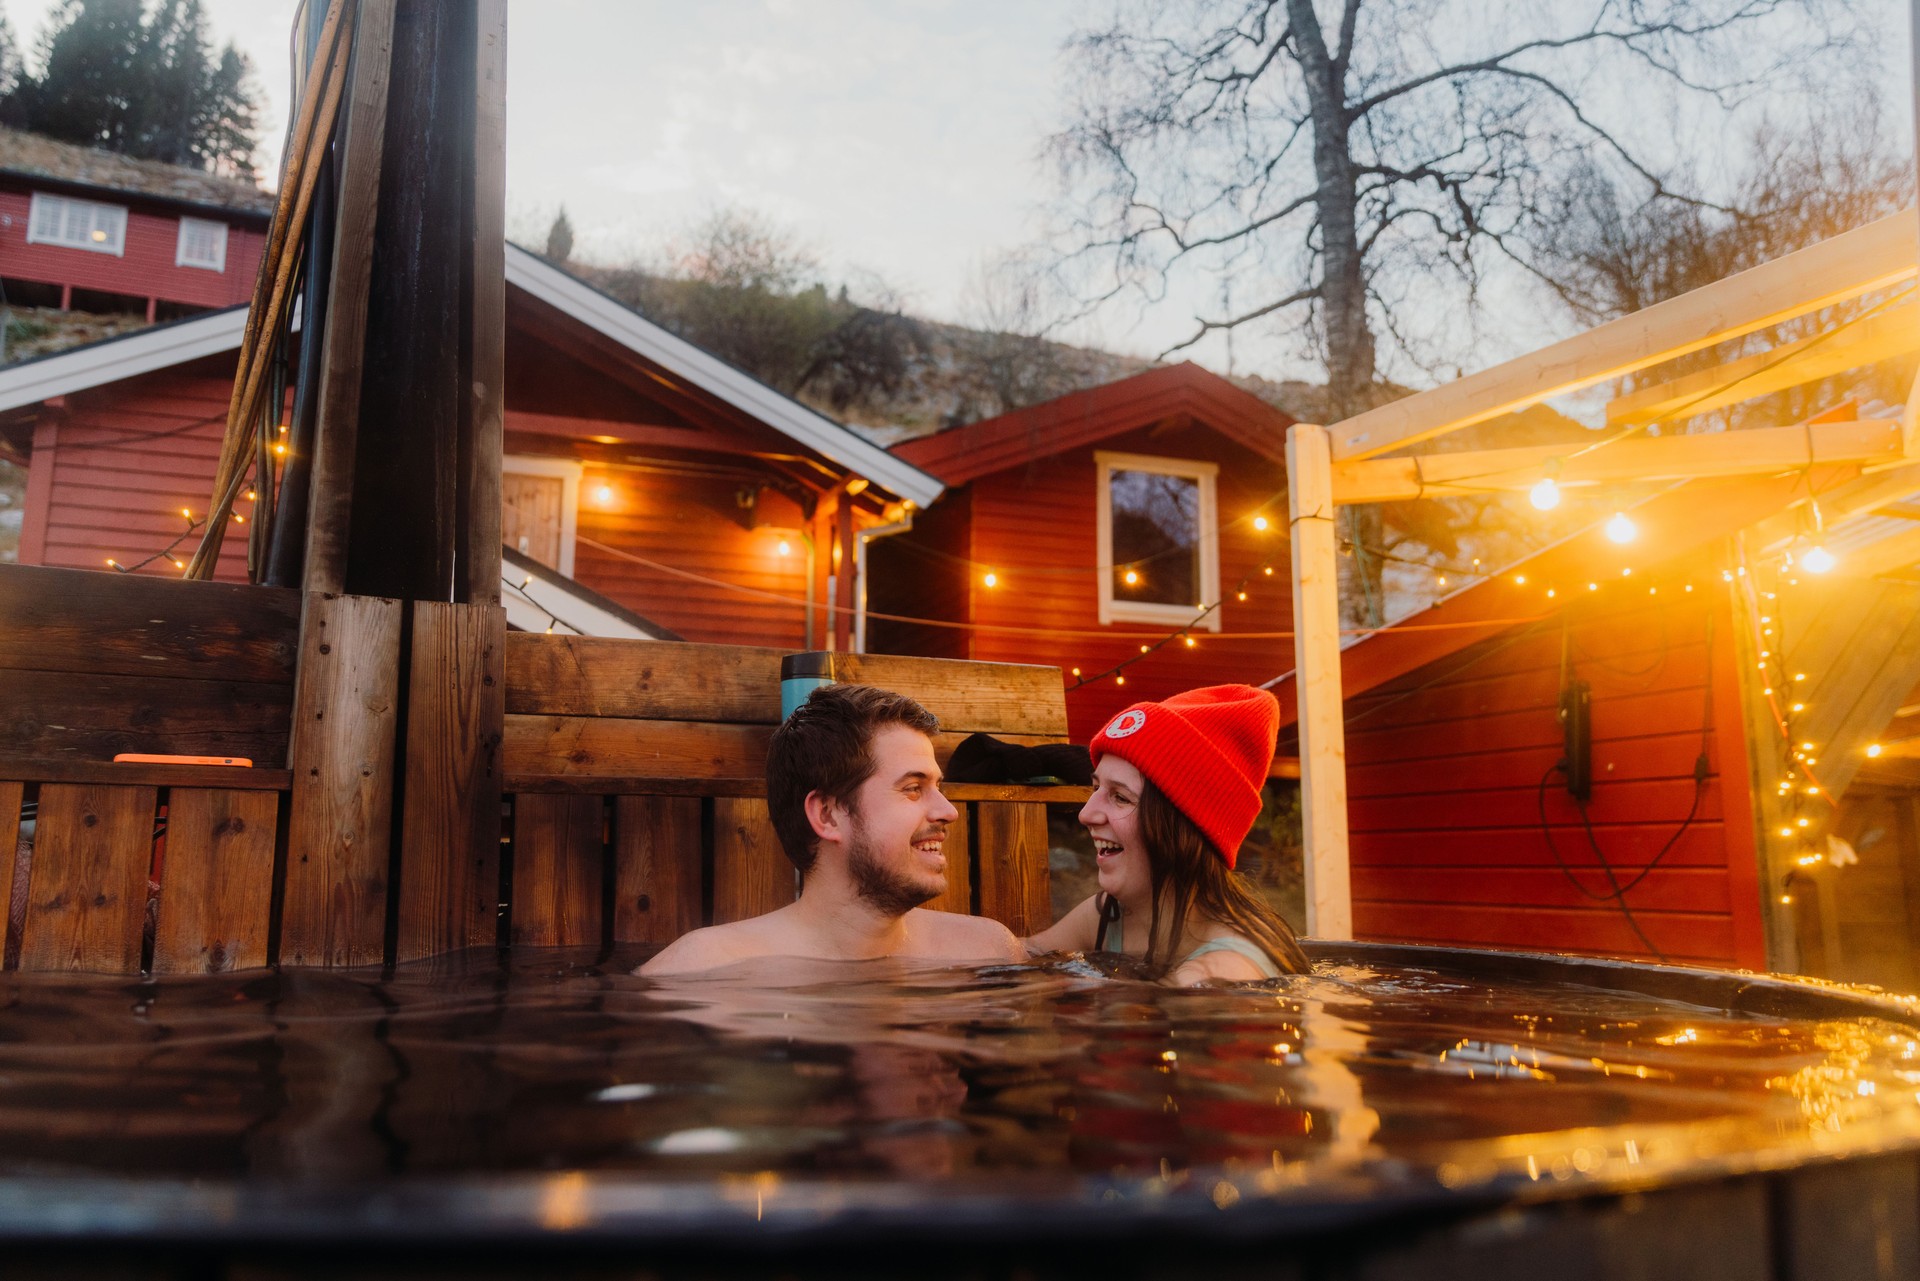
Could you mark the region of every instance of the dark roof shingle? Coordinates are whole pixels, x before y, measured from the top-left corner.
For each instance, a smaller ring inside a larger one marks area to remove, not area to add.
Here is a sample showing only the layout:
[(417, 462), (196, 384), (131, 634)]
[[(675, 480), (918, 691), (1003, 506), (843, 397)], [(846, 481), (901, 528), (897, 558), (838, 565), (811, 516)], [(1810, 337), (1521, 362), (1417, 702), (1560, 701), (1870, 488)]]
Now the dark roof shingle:
[(236, 210), (254, 214), (272, 214), (276, 197), (243, 179), (219, 176), (187, 167), (146, 160), (138, 160), (104, 150), (57, 141), (34, 134), (0, 128), (0, 172), (64, 181), (178, 202)]

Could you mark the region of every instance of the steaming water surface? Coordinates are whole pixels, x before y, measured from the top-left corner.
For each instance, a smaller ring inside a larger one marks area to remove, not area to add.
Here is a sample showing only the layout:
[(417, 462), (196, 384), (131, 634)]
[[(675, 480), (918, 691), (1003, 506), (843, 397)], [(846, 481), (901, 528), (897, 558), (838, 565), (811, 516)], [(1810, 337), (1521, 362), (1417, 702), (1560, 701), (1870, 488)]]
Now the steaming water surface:
[(1042, 1187), (1082, 1197), (1204, 1196), (1220, 1207), (1341, 1185), (1452, 1188), (1643, 1180), (1702, 1159), (1731, 1169), (1920, 1139), (1920, 1032), (1879, 1018), (1772, 1020), (1574, 985), (1508, 985), (1423, 969), (1328, 965), (1312, 976), (1224, 990), (1172, 991), (1103, 975), (1085, 962), (983, 969), (792, 963), (658, 983), (629, 975), (638, 953), (605, 958), (552, 950), (501, 960), (479, 952), (380, 974), (303, 972), (151, 981), (0, 976), (0, 1177), (123, 1175), (364, 1184), (440, 1175), (571, 1172), (641, 1184), (697, 1185), (756, 1211), (801, 1187), (918, 1186), (921, 1196)]

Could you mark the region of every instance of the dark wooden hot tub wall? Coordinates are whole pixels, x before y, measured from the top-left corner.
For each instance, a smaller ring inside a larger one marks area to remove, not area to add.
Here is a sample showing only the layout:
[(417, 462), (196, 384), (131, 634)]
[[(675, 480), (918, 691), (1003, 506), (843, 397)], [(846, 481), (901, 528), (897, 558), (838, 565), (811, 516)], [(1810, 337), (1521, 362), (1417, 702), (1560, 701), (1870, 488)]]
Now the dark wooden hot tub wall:
[[(315, 595), (308, 606), (305, 680), (334, 686), (324, 700), (298, 695), (303, 595), (289, 590), (14, 566), (0, 567), (0, 851), (15, 852), (4, 941), (6, 969), (194, 973), (286, 964), (364, 964), (416, 959), (467, 946), (664, 943), (696, 925), (751, 916), (792, 899), (794, 877), (769, 823), (761, 775), (768, 738), (779, 717), (779, 650), (508, 633), (502, 656), (456, 606)], [(1045, 802), (1081, 798), (1081, 789), (958, 785), (946, 789), (963, 813), (949, 848), (969, 851), (940, 907), (983, 912), (1027, 933), (1049, 920)], [(841, 654), (835, 676), (912, 693), (941, 718), (940, 756), (971, 731), (1029, 743), (1066, 738), (1061, 677), (1051, 668)], [(253, 768), (111, 763), (118, 752), (251, 758)], [(493, 750), (484, 711), (450, 705), (455, 688), (505, 700), (504, 740)], [(503, 804), (458, 786), (457, 759), (475, 754), (502, 784)], [(289, 747), (295, 704), (353, 708), (311, 728)], [(19, 839), (22, 803), (38, 803), (31, 845)], [(483, 675), (434, 671), (434, 663), (478, 666)], [(480, 829), (479, 840), (453, 839), (465, 824)]]

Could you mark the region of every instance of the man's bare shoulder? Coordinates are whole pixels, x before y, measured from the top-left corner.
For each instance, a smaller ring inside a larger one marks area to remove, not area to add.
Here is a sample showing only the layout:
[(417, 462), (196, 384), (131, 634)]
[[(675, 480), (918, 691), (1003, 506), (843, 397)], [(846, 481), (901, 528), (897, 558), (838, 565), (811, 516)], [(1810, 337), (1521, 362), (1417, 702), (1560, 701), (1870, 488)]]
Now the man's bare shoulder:
[(964, 960), (1026, 960), (1026, 953), (1019, 941), (1005, 925), (995, 919), (926, 909), (914, 909), (908, 919), (909, 929), (924, 942), (913, 950), (920, 955), (941, 959)]
[(638, 968), (635, 974), (652, 977), (714, 969), (739, 961), (772, 954), (776, 949), (776, 932), (767, 915), (744, 921), (701, 928), (683, 935)]

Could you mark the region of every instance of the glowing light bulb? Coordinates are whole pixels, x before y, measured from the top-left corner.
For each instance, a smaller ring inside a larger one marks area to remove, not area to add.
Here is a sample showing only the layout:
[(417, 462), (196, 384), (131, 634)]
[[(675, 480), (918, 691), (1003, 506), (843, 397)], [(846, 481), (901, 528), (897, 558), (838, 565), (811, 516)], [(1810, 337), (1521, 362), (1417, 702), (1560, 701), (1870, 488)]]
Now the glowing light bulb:
[(1237, 599), (1242, 602), (1244, 602), (1249, 598), (1245, 591), (1237, 592)]
[(1081, 668), (1076, 666), (1071, 669), (1071, 675), (1078, 678), (1081, 674)]
[(1126, 679), (1123, 674), (1116, 676), (1116, 684), (1122, 686), (1126, 685)]
[(1269, 528), (1270, 523), (1268, 519), (1265, 515), (1256, 515), (1252, 521), (1253, 529), (1264, 532)]
[(1789, 827), (1783, 827), (1779, 829), (1779, 835), (1784, 838), (1790, 838), (1793, 833), (1793, 829)]
[(1638, 529), (1634, 522), (1623, 512), (1616, 512), (1607, 522), (1604, 528), (1607, 538), (1618, 544), (1629, 543), (1637, 537)]
[(190, 509), (182, 507), (182, 516), (190, 521), (192, 519)]
[(284, 455), (286, 452), (286, 446), (283, 444), (276, 444), (274, 448), (276, 455)]
[(1437, 585), (1443, 587), (1448, 583), (1445, 575), (1439, 575), (1437, 578)]
[(1822, 575), (1832, 570), (1837, 563), (1836, 558), (1822, 546), (1815, 545), (1802, 558), (1802, 565), (1809, 572)]
[(1265, 575), (1270, 576), (1274, 573), (1272, 566), (1266, 566), (1263, 571)]
[(1135, 570), (1129, 569), (1123, 574), (1123, 581), (1128, 585), (1136, 585), (1139, 581), (1139, 575)]
[(997, 574), (989, 570), (983, 577), (983, 582), (986, 587), (991, 588), (997, 587), (998, 583)]
[(1527, 581), (1525, 575), (1516, 575), (1515, 580), (1516, 585), (1524, 586)]
[(791, 543), (786, 539), (781, 539), (777, 544), (776, 551), (779, 556), (785, 557), (791, 554)]
[(1882, 754), (1883, 748), (1881, 744), (1875, 743), (1867, 745), (1866, 754), (1869, 758), (1877, 758)]
[(1189, 636), (1185, 638), (1185, 645), (1190, 648), (1197, 647), (1197, 642), (1193, 637)]
[(1529, 492), (1529, 500), (1536, 509), (1543, 511), (1551, 510), (1559, 504), (1561, 497), (1560, 490), (1557, 484), (1550, 476), (1536, 483)]
[(109, 567), (118, 568), (118, 563), (116, 559), (109, 557), (105, 562)]
[(614, 492), (611, 486), (603, 483), (595, 488), (594, 495), (595, 502), (602, 506), (610, 505), (614, 498)]
[(1150, 647), (1143, 643), (1140, 647), (1140, 652), (1144, 654), (1149, 652)]

